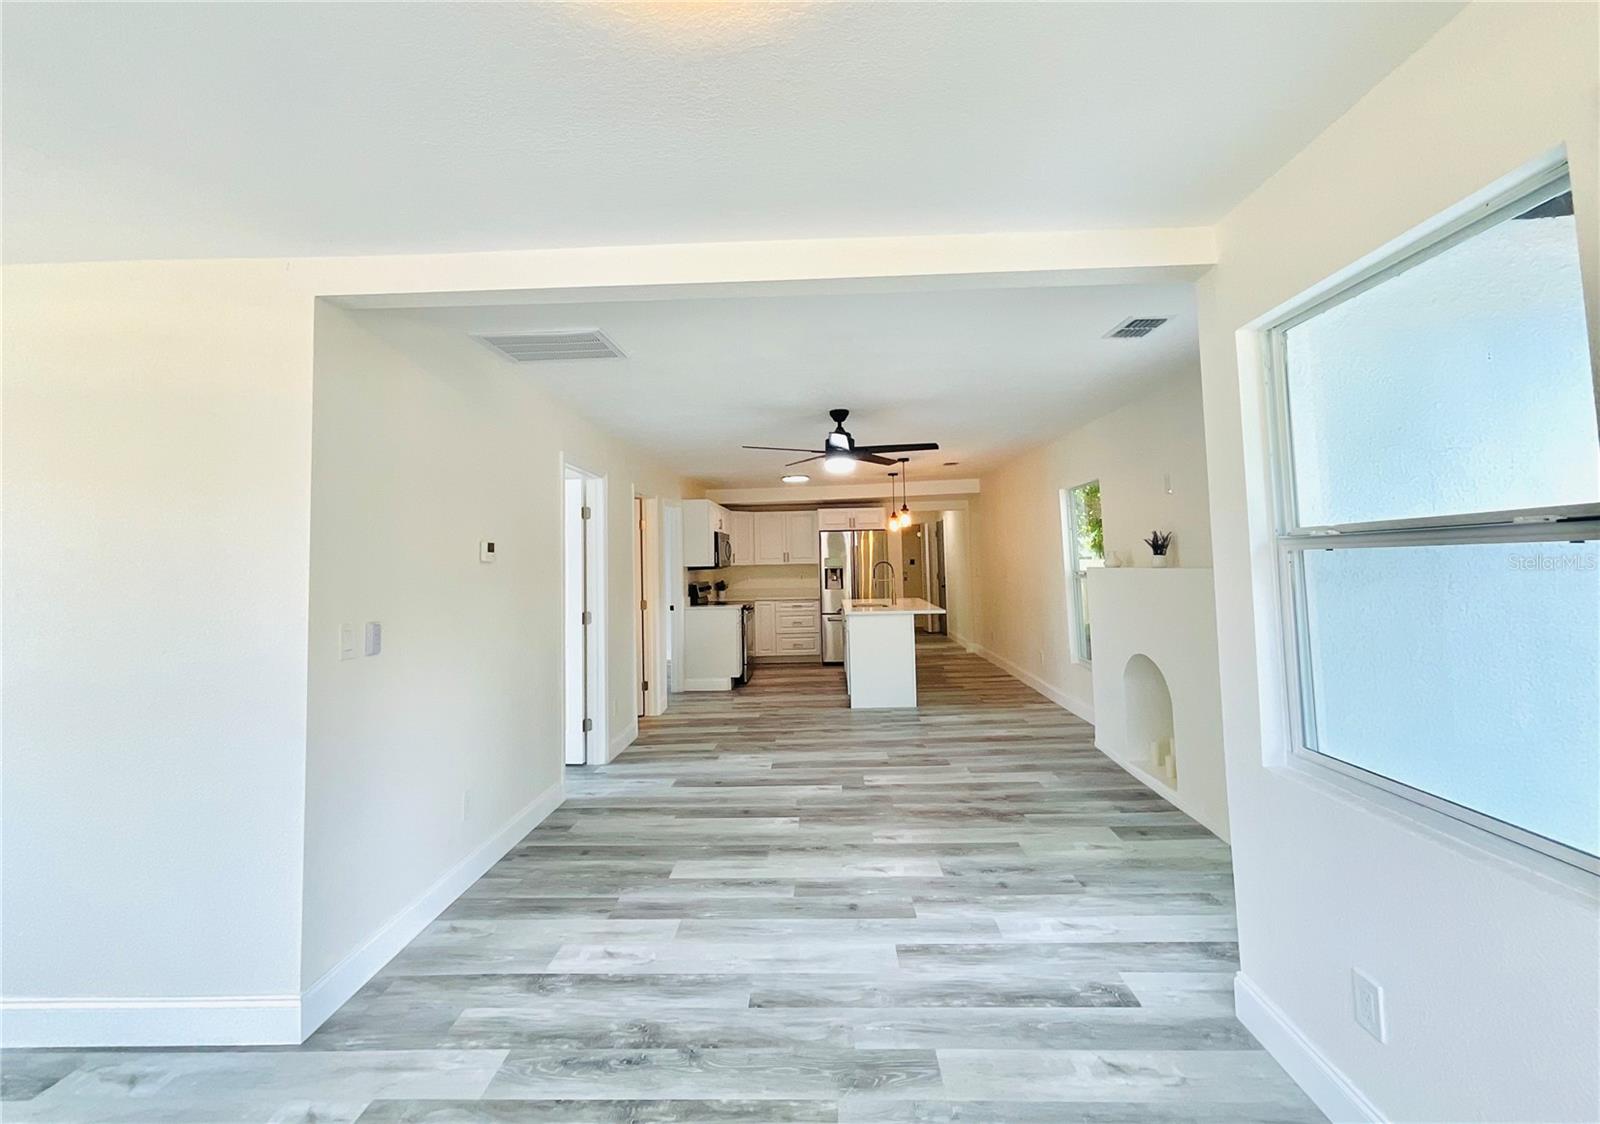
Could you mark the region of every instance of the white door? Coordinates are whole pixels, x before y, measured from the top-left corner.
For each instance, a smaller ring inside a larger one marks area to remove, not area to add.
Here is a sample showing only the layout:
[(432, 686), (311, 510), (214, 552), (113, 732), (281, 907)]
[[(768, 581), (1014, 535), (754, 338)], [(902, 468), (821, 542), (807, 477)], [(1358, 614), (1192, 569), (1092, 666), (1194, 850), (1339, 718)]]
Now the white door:
[(815, 563), (819, 561), (819, 535), (814, 512), (791, 512), (786, 515), (787, 560), (792, 563)]
[(564, 760), (566, 764), (581, 765), (587, 762), (588, 715), (586, 711), (589, 619), (586, 592), (585, 496), (584, 479), (570, 476), (563, 480), (564, 614)]

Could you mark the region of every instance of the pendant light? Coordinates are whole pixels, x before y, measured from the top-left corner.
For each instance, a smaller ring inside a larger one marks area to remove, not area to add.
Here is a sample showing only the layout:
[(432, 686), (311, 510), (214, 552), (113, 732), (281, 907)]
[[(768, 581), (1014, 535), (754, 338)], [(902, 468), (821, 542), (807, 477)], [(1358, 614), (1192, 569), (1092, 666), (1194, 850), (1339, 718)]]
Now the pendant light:
[(909, 458), (901, 457), (897, 458), (901, 465), (902, 479), (902, 504), (897, 517), (899, 526), (903, 529), (911, 524), (911, 517), (908, 506), (908, 484), (909, 480), (907, 466)]
[[(896, 472), (889, 472), (888, 475), (891, 485), (891, 509), (893, 504), (895, 495), (895, 479), (899, 474)], [(892, 513), (887, 523), (888, 530), (899, 530), (897, 515)]]

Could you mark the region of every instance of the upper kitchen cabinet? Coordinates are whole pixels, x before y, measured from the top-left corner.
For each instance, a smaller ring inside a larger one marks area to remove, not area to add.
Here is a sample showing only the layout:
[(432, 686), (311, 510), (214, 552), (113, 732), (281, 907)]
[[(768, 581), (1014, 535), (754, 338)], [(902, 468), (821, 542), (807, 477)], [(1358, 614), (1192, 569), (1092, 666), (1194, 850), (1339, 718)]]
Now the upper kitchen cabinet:
[[(729, 535), (732, 513), (710, 501), (702, 499), (691, 499), (682, 504), (683, 546), (683, 562), (686, 567), (695, 568), (713, 567), (719, 565), (718, 548), (718, 537)], [(732, 564), (730, 558), (721, 560), (723, 564)]]
[(818, 529), (816, 513), (808, 511), (786, 513), (786, 523), (788, 559), (791, 563), (817, 563), (820, 559)]
[(754, 512), (755, 564), (766, 565), (816, 563), (819, 559), (817, 530), (814, 513), (810, 511)]
[(757, 562), (753, 513), (746, 511), (728, 511), (726, 521), (731, 542), (733, 560), (734, 565), (749, 565)]
[(788, 557), (787, 524), (787, 513), (775, 512), (754, 512), (754, 560), (757, 565), (784, 564)]
[(817, 511), (817, 528), (823, 531), (880, 530), (887, 528), (887, 519), (884, 509), (880, 507), (868, 507), (864, 508), (824, 508)]

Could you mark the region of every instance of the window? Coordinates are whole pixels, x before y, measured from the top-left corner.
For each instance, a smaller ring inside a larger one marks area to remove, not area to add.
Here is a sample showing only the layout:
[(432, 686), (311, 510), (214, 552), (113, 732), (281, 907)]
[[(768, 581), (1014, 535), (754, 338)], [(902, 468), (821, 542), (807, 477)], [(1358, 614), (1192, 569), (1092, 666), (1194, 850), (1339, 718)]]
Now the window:
[(1081, 662), (1090, 662), (1092, 654), (1090, 624), (1086, 583), (1087, 569), (1103, 565), (1104, 543), (1099, 481), (1091, 481), (1063, 493), (1063, 534), (1070, 598), (1069, 615), (1073, 632), (1073, 656)]
[(1273, 442), (1284, 619), (1297, 755), (1590, 870), (1600, 871), (1600, 479), (1600, 446), (1570, 185), (1564, 168), (1274, 326), (1267, 334), (1274, 398)]

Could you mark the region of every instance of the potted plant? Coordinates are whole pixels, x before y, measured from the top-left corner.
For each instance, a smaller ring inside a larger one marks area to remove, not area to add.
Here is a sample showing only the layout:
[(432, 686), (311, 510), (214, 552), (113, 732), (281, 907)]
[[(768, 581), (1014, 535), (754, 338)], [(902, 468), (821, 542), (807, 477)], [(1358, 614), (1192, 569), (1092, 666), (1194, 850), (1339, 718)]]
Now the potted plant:
[(1150, 548), (1152, 552), (1152, 566), (1156, 568), (1166, 568), (1169, 563), (1169, 549), (1173, 536), (1171, 532), (1152, 531), (1152, 535), (1143, 540)]

